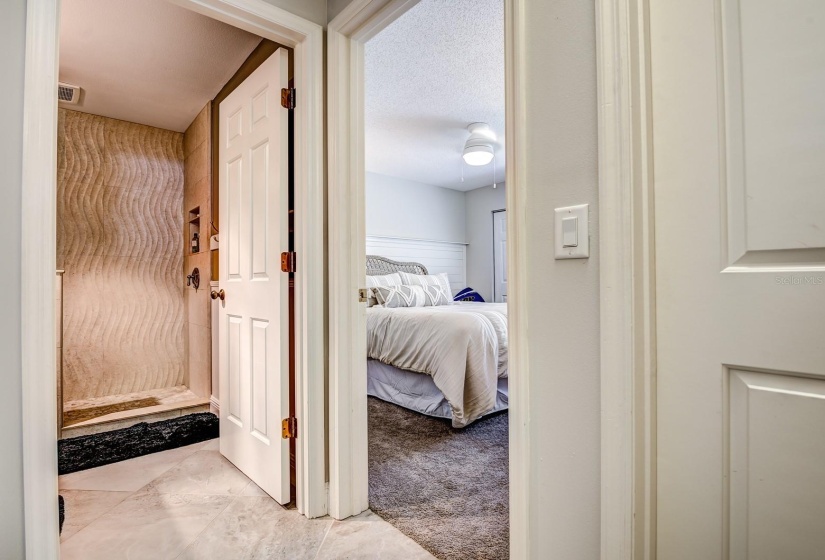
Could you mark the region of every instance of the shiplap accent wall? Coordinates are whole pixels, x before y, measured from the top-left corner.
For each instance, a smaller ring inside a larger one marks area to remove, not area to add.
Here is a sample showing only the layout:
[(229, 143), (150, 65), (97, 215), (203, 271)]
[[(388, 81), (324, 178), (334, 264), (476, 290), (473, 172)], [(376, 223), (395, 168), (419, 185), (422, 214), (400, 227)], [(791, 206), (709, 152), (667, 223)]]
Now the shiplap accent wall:
[(423, 264), (431, 274), (446, 272), (449, 276), (452, 290), (454, 294), (466, 286), (466, 243), (411, 239), (383, 236), (367, 236), (366, 243), (366, 254), (382, 256), (393, 260), (406, 262), (411, 261)]

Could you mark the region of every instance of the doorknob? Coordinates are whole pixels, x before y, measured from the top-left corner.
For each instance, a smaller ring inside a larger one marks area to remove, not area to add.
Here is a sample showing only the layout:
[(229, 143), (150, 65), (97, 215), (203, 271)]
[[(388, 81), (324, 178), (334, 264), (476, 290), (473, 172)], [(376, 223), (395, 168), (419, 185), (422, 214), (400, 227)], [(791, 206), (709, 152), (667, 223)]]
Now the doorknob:
[(211, 299), (216, 300), (214, 299), (219, 299), (222, 301), (226, 300), (225, 299), (225, 292), (222, 288), (218, 291), (212, 290), (210, 295)]

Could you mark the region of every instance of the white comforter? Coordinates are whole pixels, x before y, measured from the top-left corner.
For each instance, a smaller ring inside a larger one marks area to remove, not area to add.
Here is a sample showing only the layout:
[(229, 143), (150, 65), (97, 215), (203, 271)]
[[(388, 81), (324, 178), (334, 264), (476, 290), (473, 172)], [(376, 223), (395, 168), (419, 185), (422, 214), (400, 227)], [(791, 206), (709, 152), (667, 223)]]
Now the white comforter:
[(367, 310), (367, 343), (368, 357), (400, 368), (430, 375), (452, 407), (454, 427), (464, 427), (495, 407), (498, 377), (507, 377), (508, 363), (507, 312), (506, 304), (480, 303), (458, 303), (453, 305), (431, 307), (395, 308), (372, 307)]

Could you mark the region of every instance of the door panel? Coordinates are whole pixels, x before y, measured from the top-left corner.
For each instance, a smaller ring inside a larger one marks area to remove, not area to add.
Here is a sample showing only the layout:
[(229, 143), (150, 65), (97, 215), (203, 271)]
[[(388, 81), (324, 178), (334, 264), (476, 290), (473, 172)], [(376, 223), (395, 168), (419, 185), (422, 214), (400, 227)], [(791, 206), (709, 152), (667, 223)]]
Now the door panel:
[(770, 560), (781, 558), (797, 559), (820, 558), (825, 550), (825, 533), (822, 529), (822, 517), (810, 514), (822, 511), (825, 495), (822, 471), (825, 464), (825, 439), (821, 435), (821, 428), (825, 423), (825, 381), (781, 372), (761, 372), (730, 369), (730, 461), (731, 557)]
[(220, 364), (220, 393), (226, 404), (221, 407), (221, 453), (278, 502), (288, 504), (290, 497), (289, 462), (289, 442), (281, 437), (281, 419), (289, 416), (289, 344), (288, 275), (280, 272), (280, 253), (288, 249), (288, 116), (280, 104), (280, 89), (287, 86), (287, 53), (280, 48), (221, 103), (219, 113), (226, 116), (221, 123), (220, 164), (220, 223), (225, 225), (221, 235), (221, 287), (227, 296), (221, 307), (220, 356), (225, 357)]
[(816, 558), (809, 553), (823, 547), (821, 526), (811, 521), (825, 518), (823, 450), (818, 428), (825, 416), (825, 344), (825, 157), (825, 105), (820, 101), (825, 82), (825, 3), (812, 0), (771, 1), (703, 0), (699, 2), (650, 2), (651, 72), (656, 233), (657, 361), (657, 539), (658, 557), (669, 560), (780, 558), (790, 560)]

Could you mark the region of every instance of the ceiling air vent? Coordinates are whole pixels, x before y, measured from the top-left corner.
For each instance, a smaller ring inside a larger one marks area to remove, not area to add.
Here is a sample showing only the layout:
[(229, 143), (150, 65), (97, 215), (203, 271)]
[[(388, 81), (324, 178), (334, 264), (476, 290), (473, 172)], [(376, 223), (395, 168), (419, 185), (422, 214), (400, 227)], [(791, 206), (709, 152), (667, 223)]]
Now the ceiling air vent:
[(80, 98), (81, 88), (74, 85), (63, 83), (58, 83), (58, 98), (59, 102), (63, 102), (71, 104), (77, 104)]

